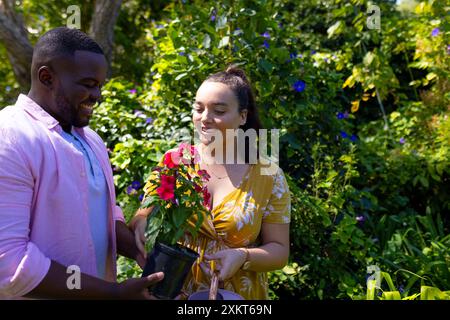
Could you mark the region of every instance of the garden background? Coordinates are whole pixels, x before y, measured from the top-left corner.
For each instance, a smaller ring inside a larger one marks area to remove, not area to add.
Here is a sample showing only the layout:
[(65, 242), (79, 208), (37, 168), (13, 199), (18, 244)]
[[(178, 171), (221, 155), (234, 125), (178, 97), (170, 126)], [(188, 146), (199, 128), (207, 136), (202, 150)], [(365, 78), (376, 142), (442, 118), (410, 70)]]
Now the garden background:
[[(450, 282), (450, 219), (449, 215), (450, 109), (449, 78), (450, 52), (449, 3), (445, 1), (397, 1), (336, 0), (152, 1), (136, 0), (58, 1), (0, 0), (0, 108), (14, 103), (19, 93), (28, 93), (32, 45), (39, 36), (51, 28), (76, 23), (78, 7), (80, 28), (94, 37), (104, 48), (111, 66), (110, 78), (103, 88), (103, 99), (90, 126), (101, 135), (110, 151), (119, 203), (129, 220), (139, 205), (144, 181), (161, 154), (181, 141), (184, 132), (192, 132), (191, 109), (196, 90), (207, 75), (221, 70), (233, 62), (244, 68), (253, 84), (264, 127), (280, 129), (280, 165), (286, 174), (292, 195), (291, 250), (289, 263), (284, 269), (270, 273), (271, 299), (388, 299), (449, 298)], [(133, 262), (119, 257), (119, 280), (140, 275), (140, 270)], [(378, 278), (379, 288), (372, 288)]]

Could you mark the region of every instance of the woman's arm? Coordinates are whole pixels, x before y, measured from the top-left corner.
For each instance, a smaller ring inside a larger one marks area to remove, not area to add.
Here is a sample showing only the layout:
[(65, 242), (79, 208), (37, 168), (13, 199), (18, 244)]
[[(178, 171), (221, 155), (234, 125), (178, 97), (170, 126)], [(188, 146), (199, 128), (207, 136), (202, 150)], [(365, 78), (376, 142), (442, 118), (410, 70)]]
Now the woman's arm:
[(287, 263), (289, 255), (289, 224), (263, 223), (261, 231), (262, 239), (262, 246), (255, 248), (234, 248), (223, 250), (211, 255), (205, 255), (206, 260), (220, 260), (216, 266), (216, 270), (220, 271), (219, 276), (219, 280), (225, 280), (231, 278), (244, 264), (247, 260), (246, 270), (261, 272), (265, 272), (280, 269)]
[(289, 224), (263, 223), (261, 228), (262, 244), (260, 247), (247, 249), (248, 253), (247, 261), (249, 261), (247, 270), (263, 272), (275, 270), (283, 268), (287, 263), (289, 255)]

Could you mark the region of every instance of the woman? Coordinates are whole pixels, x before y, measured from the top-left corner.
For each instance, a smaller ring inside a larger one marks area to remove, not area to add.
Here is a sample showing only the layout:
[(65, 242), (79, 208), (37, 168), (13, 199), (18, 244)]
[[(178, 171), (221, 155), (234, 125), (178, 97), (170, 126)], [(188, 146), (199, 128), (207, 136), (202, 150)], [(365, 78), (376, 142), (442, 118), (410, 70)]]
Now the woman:
[[(215, 151), (211, 152), (212, 136), (222, 133), (224, 151), (233, 141), (225, 138), (227, 129), (260, 130), (260, 123), (251, 87), (243, 71), (231, 66), (226, 71), (213, 74), (205, 80), (197, 91), (193, 114), (193, 122), (201, 140), (197, 147), (201, 155), (200, 168), (206, 170), (211, 176), (207, 184), (211, 197), (210, 203), (211, 215), (203, 224), (198, 236), (195, 240), (186, 236), (183, 244), (200, 253), (199, 261), (195, 264), (185, 283), (183, 291), (190, 294), (200, 290), (207, 290), (210, 286), (211, 272), (207, 261), (215, 260), (215, 268), (219, 273), (219, 280), (223, 281), (223, 288), (238, 293), (246, 299), (268, 299), (268, 285), (266, 272), (282, 268), (288, 260), (289, 250), (290, 196), (284, 175), (280, 168), (268, 175), (264, 171), (262, 164), (258, 161), (254, 163), (249, 162), (252, 150), (248, 142), (245, 146), (243, 155), (235, 151), (232, 163), (224, 163), (217, 158)], [(140, 209), (129, 224), (135, 234), (138, 247), (144, 252), (146, 218), (151, 209)]]

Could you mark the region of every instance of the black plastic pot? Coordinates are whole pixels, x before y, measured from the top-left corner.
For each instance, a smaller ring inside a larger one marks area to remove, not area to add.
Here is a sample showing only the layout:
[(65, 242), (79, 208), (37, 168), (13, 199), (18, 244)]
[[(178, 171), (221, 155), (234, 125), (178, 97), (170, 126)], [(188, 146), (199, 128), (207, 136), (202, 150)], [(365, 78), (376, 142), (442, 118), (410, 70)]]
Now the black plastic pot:
[(149, 289), (153, 295), (160, 299), (174, 299), (179, 294), (187, 275), (195, 261), (200, 256), (194, 251), (180, 245), (171, 246), (161, 243), (156, 243), (151, 253), (148, 254), (146, 264), (142, 275), (143, 277), (153, 273), (161, 271), (164, 272), (164, 279), (153, 286)]

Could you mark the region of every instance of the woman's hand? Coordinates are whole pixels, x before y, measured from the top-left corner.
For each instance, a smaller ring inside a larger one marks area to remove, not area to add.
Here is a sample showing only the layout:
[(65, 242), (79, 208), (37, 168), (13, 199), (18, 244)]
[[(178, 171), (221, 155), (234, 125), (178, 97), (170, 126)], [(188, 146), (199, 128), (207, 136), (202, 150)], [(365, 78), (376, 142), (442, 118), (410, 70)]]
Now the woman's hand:
[(206, 260), (217, 260), (215, 271), (219, 271), (219, 280), (223, 281), (228, 279), (232, 277), (241, 267), (245, 262), (247, 258), (247, 254), (245, 248), (232, 248), (230, 249), (222, 250), (210, 255), (206, 254), (204, 256)]
[(134, 233), (136, 245), (139, 251), (143, 256), (146, 260), (147, 256), (147, 253), (145, 249), (145, 232), (147, 221), (147, 220), (146, 216), (137, 214), (133, 217), (131, 222), (130, 223), (130, 227), (131, 229)]

